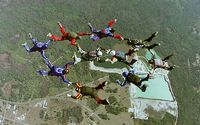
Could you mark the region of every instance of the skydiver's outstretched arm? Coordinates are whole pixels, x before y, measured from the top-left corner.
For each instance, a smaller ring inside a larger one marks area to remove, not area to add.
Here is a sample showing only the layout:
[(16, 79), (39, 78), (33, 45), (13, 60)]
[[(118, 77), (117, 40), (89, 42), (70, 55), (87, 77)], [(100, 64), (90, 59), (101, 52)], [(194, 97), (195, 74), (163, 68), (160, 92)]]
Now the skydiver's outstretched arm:
[(66, 80), (66, 76), (64, 75), (61, 76), (61, 77), (64, 82), (70, 84), (70, 82), (67, 78)]
[(92, 34), (90, 33), (80, 32), (76, 34), (78, 34), (78, 36), (88, 36)]
[(70, 65), (74, 65), (74, 62), (68, 62), (65, 66), (65, 67), (68, 71), (70, 67)]
[(76, 94), (78, 95), (72, 96), (71, 97), (75, 99), (80, 99), (83, 95), (80, 93)]
[(44, 50), (41, 50), (40, 52), (43, 58), (46, 59), (47, 59), (47, 58), (44, 53)]
[(41, 70), (37, 70), (38, 73), (43, 76), (48, 76), (48, 71)]
[(114, 34), (112, 37), (116, 39), (123, 40), (125, 39), (120, 35), (118, 34)]
[(48, 69), (52, 69), (54, 67), (51, 63), (47, 58), (44, 58), (46, 65), (50, 68)]
[(47, 45), (49, 45), (52, 41), (53, 40), (49, 40), (44, 43)]
[(147, 42), (151, 42), (153, 38), (157, 36), (158, 34), (158, 32), (154, 32), (151, 36), (144, 40), (142, 41)]
[(108, 58), (104, 61), (109, 62), (112, 64), (113, 64), (119, 60), (113, 56), (111, 59), (108, 59)]
[(168, 59), (174, 55), (173, 53), (163, 59), (161, 60), (163, 61), (170, 60)]
[(27, 50), (25, 51), (30, 52), (30, 48), (26, 42), (23, 44), (21, 45)]

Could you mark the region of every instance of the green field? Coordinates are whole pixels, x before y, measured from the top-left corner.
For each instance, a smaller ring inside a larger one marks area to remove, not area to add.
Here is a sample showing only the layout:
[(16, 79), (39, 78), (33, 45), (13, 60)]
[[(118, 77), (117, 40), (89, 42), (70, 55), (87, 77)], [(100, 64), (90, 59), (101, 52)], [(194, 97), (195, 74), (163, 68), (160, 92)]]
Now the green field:
[[(91, 22), (97, 29), (105, 27), (108, 21), (117, 17), (118, 21), (114, 26), (116, 33), (122, 34), (125, 37), (146, 39), (153, 32), (158, 31), (160, 35), (153, 41), (161, 43), (161, 46), (156, 48), (159, 56), (164, 57), (172, 52), (176, 55), (170, 61), (178, 67), (172, 71), (169, 76), (179, 107), (179, 114), (178, 125), (198, 125), (200, 122), (200, 95), (199, 91), (200, 86), (199, 71), (199, 66), (196, 54), (200, 53), (200, 1), (198, 0), (122, 0), (50, 0), (5, 0), (0, 3), (0, 54), (7, 54), (10, 67), (0, 66), (0, 84), (1, 88), (6, 83), (13, 80), (17, 82), (12, 87), (11, 96), (5, 96), (0, 90), (0, 98), (13, 101), (25, 101), (56, 94), (66, 91), (66, 86), (57, 77), (41, 77), (36, 72), (37, 69), (48, 69), (45, 65), (40, 54), (36, 53), (27, 54), (21, 44), (27, 41), (30, 47), (32, 44), (28, 37), (29, 31), (39, 40), (44, 41), (48, 39), (46, 36), (50, 31), (53, 34), (59, 35), (60, 33), (56, 22), (59, 21), (64, 25), (67, 31), (85, 31), (90, 32), (86, 22)], [(63, 57), (54, 63), (56, 65), (63, 65), (68, 61), (72, 61), (71, 57), (76, 49), (69, 44), (69, 41), (61, 41), (63, 42), (52, 43), (50, 47), (46, 52), (47, 57), (53, 62), (60, 57)], [(89, 82), (106, 75), (105, 73), (90, 71), (86, 62), (71, 68), (68, 78), (73, 81)], [(121, 43), (119, 41), (107, 38), (97, 42), (93, 42), (88, 38), (84, 38), (78, 42), (84, 49), (89, 50), (95, 49), (99, 46), (112, 48), (114, 44)], [(137, 123), (141, 125), (158, 124), (162, 123), (153, 119), (149, 121), (140, 121)], [(170, 124), (170, 116), (163, 120), (163, 125)], [(188, 59), (192, 66), (188, 66)]]

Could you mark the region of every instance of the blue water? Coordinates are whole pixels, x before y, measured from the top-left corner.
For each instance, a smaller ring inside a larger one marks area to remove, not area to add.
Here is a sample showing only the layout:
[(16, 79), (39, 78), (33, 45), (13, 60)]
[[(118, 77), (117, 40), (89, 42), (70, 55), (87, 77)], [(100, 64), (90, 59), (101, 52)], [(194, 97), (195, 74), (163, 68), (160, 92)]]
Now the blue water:
[[(168, 77), (167, 72), (161, 72), (157, 72), (160, 74), (154, 74), (153, 76), (154, 78), (144, 82), (144, 83), (148, 85), (146, 92), (142, 92), (139, 88), (136, 89), (137, 91), (135, 95), (135, 98), (144, 98), (160, 100), (164, 100), (173, 101), (174, 99), (169, 86), (167, 80), (166, 82), (165, 77)], [(139, 62), (135, 64), (134, 68), (139, 69), (146, 72), (150, 70), (149, 69), (148, 66), (143, 63), (140, 60)], [(147, 51), (146, 56), (147, 59), (150, 59), (151, 57), (151, 53)], [(156, 58), (161, 58), (154, 52), (156, 51), (152, 51), (155, 53)], [(147, 75), (145, 74), (146, 75), (140, 75), (144, 77)]]

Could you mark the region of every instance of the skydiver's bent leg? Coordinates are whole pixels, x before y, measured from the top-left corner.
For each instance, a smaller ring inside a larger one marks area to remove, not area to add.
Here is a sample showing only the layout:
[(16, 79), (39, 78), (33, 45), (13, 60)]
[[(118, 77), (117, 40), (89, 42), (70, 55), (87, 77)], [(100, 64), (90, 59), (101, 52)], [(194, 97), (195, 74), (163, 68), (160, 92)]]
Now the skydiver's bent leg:
[(105, 99), (103, 100), (98, 97), (95, 98), (97, 104), (109, 105), (108, 104), (110, 103)]
[(137, 59), (132, 59), (130, 63), (129, 64), (129, 65), (133, 65), (136, 61), (137, 63)]
[(60, 27), (60, 32), (64, 35), (65, 35), (65, 31), (63, 26), (61, 24)]
[(154, 32), (150, 37), (142, 41), (151, 42), (153, 38), (157, 36), (158, 32)]
[(29, 52), (33, 52), (38, 50), (36, 46), (33, 46), (30, 50)]
[(140, 81), (140, 85), (143, 81), (148, 81), (150, 77), (150, 74), (148, 74), (144, 79), (143, 77)]
[(82, 54), (86, 53), (86, 51), (85, 51), (78, 45), (77, 47), (78, 51)]
[(91, 24), (92, 23), (88, 23), (88, 27), (89, 25), (90, 30), (92, 33), (96, 32), (96, 31)]
[(37, 39), (33, 38), (31, 38), (32, 43), (35, 45), (38, 43)]
[(163, 68), (163, 69), (168, 70), (172, 70), (176, 67), (174, 66), (171, 66), (167, 67)]
[(126, 86), (128, 83), (126, 80), (123, 82), (119, 81), (121, 80), (116, 80), (115, 82), (122, 87)]
[(27, 50), (25, 51), (30, 52), (30, 49), (28, 45), (26, 44), (28, 43), (25, 43), (21, 45)]
[(144, 81), (148, 81), (149, 77), (150, 79), (150, 74), (148, 74), (145, 78), (141, 79), (138, 85), (135, 86), (138, 86), (144, 93), (146, 90), (147, 86), (144, 84), (141, 83)]
[(63, 37), (56, 37), (56, 36), (49, 33), (47, 36), (48, 36), (55, 41), (62, 41), (66, 39)]
[(96, 35), (96, 34), (92, 34), (90, 37), (91, 40), (93, 41), (97, 41), (101, 38)]
[(104, 81), (104, 82), (100, 84), (96, 87), (95, 88), (96, 90), (103, 89), (104, 86), (107, 85), (107, 81)]
[(149, 50), (155, 48), (155, 47), (161, 45), (159, 44), (156, 43), (156, 44), (145, 46), (145, 48), (147, 48)]
[(76, 44), (76, 40), (77, 39), (74, 38), (70, 39), (71, 45), (76, 46), (78, 46)]

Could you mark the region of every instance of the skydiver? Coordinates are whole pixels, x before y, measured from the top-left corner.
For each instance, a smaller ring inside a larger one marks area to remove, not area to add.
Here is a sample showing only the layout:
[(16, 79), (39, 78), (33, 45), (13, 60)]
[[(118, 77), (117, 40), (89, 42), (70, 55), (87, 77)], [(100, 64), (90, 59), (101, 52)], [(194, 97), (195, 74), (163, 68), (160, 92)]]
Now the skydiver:
[(54, 66), (48, 59), (44, 59), (46, 64), (50, 70), (48, 71), (41, 70), (37, 70), (38, 73), (43, 76), (54, 76), (61, 77), (64, 82), (67, 83), (68, 86), (72, 85), (71, 84), (71, 82), (67, 79), (66, 78), (66, 74), (70, 72), (69, 71), (70, 65), (74, 65), (74, 62), (68, 62), (65, 66), (61, 67)]
[(124, 38), (124, 40), (126, 40), (128, 45), (132, 46), (133, 47), (133, 51), (139, 51), (139, 49), (144, 48), (148, 49), (149, 50), (154, 48), (155, 47), (160, 45), (160, 43), (156, 43), (151, 45), (147, 44), (148, 43), (152, 41), (152, 39), (158, 35), (158, 32), (154, 32), (151, 36), (144, 40), (134, 39), (132, 39), (132, 40), (128, 38)]
[(59, 37), (55, 37), (57, 36), (50, 34), (52, 33), (47, 34), (47, 36), (51, 38), (55, 41), (59, 41), (68, 40), (72, 43), (70, 44), (76, 46), (76, 40), (80, 39), (82, 35), (83, 36), (90, 36), (91, 34), (91, 33), (77, 32), (79, 33), (71, 32), (65, 32), (64, 26), (61, 26), (63, 25), (59, 22), (58, 21), (59, 28), (60, 26), (60, 32), (63, 34)]
[(90, 97), (95, 99), (97, 104), (99, 104), (108, 105), (109, 103), (107, 99), (105, 99), (103, 100), (98, 97), (98, 94), (97, 94), (100, 89), (104, 90), (103, 89), (103, 88), (106, 84), (107, 86), (107, 82), (105, 81), (103, 82), (97, 86), (95, 87), (81, 86), (81, 84), (79, 83), (75, 83), (75, 88), (76, 86), (75, 91), (76, 92), (72, 94), (74, 95), (67, 94), (68, 97), (71, 97), (75, 99), (79, 99), (84, 96), (90, 96)]
[(128, 62), (129, 58), (129, 56), (131, 56), (132, 55), (134, 51), (131, 50), (131, 49), (126, 53), (122, 51), (117, 51), (109, 49), (108, 48), (107, 53), (108, 53), (113, 57), (110, 59), (107, 58), (105, 61), (107, 62), (111, 62), (112, 64), (118, 61), (122, 62), (126, 64), (131, 67), (131, 65), (133, 65), (138, 59), (138, 57), (135, 53), (134, 56), (130, 62)]
[(49, 40), (45, 42), (39, 42), (37, 39), (33, 38), (31, 33), (29, 33), (29, 36), (32, 41), (32, 43), (35, 45), (31, 48), (30, 49), (26, 42), (23, 44), (22, 45), (26, 50), (26, 51), (30, 53), (31, 52), (39, 51), (41, 54), (43, 58), (47, 59), (47, 58), (44, 53), (44, 50), (48, 48), (49, 44), (51, 41), (52, 40)]
[(101, 48), (97, 48), (96, 50), (90, 51), (84, 51), (79, 45), (78, 43), (77, 45), (77, 49), (78, 51), (81, 55), (81, 57), (77, 57), (76, 53), (74, 53), (73, 57), (75, 64), (76, 64), (82, 61), (100, 61), (101, 58), (103, 54), (101, 50), (103, 49)]
[(88, 23), (88, 25), (92, 33), (94, 33), (89, 37), (94, 41), (96, 41), (105, 37), (112, 37), (116, 39), (123, 40), (124, 39), (121, 35), (117, 34), (114, 34), (115, 31), (112, 27), (115, 22), (116, 24), (117, 19), (112, 20), (110, 21), (105, 29), (99, 30), (94, 29), (92, 25), (90, 24), (92, 23)]
[(135, 70), (130, 71), (129, 72), (127, 71), (123, 72), (122, 75), (124, 79), (124, 80), (122, 83), (120, 80), (116, 80), (116, 83), (120, 85), (122, 87), (128, 84), (132, 83), (137, 86), (137, 87), (141, 89), (142, 92), (145, 92), (147, 87), (147, 85), (143, 84), (142, 83), (142, 82), (147, 81), (148, 81), (150, 77), (150, 72), (145, 78), (141, 78), (137, 75), (136, 74)]
[(153, 69), (155, 70), (157, 68), (161, 68), (167, 70), (173, 70), (175, 67), (175, 65), (171, 66), (168, 64), (167, 60), (170, 60), (168, 59), (174, 55), (172, 54), (171, 54), (163, 59), (155, 58), (155, 56), (150, 50), (151, 55), (152, 54), (151, 58), (148, 62)]

